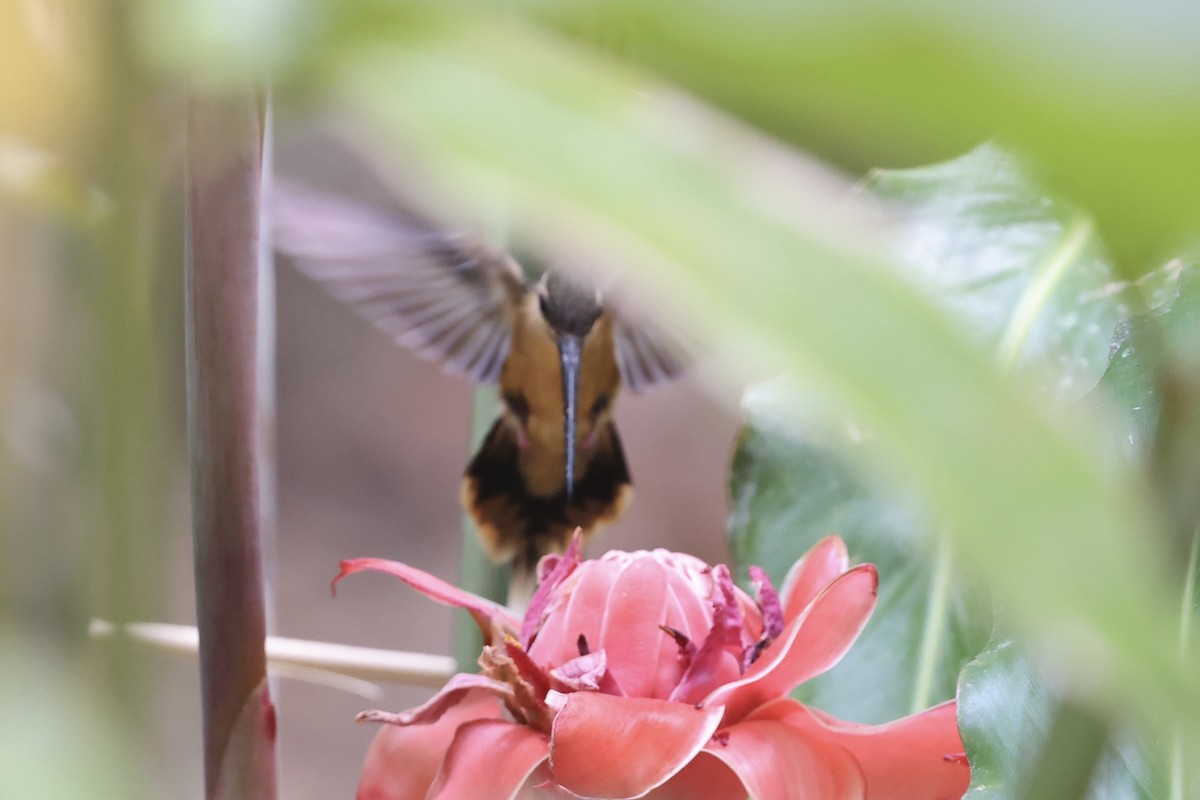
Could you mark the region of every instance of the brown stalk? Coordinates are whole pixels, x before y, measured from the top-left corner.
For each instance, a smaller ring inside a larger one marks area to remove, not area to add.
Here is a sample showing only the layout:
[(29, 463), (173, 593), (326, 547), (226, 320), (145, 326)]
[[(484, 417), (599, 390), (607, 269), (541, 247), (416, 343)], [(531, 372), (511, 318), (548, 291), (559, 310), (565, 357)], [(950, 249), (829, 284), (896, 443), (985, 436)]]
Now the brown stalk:
[(206, 798), (274, 798), (276, 794), (274, 710), (266, 678), (265, 623), (260, 487), (263, 480), (258, 413), (258, 285), (263, 127), (261, 99), (249, 92), (216, 99), (192, 90), (188, 99), (186, 326), (188, 419), (192, 474), (194, 556), (203, 712)]

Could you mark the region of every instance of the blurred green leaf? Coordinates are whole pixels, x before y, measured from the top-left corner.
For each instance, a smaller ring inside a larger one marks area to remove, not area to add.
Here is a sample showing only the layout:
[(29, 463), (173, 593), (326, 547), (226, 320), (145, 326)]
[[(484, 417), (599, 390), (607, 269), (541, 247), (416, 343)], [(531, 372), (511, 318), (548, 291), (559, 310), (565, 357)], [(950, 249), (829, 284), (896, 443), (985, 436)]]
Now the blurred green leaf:
[[(1018, 797), (1047, 740), (1058, 697), (1025, 649), (1004, 632), (997, 632), (980, 655), (963, 670), (959, 687), (959, 723), (972, 768), (972, 788), (965, 797), (972, 799), (1005, 800)], [(1164, 800), (1168, 795), (1167, 758), (1161, 747), (1153, 748), (1144, 739), (1127, 730), (1117, 736), (1117, 744), (1110, 747), (1095, 771), (1088, 800)]]
[(1002, 367), (1028, 373), (1037, 386), (1062, 402), (1072, 402), (1092, 389), (1107, 365), (1110, 340), (1116, 324), (1142, 306), (1141, 291), (1151, 287), (1120, 281), (1101, 249), (1088, 216), (1051, 197), (1034, 182), (1015, 156), (988, 144), (964, 156), (932, 166), (905, 170), (873, 170), (864, 185), (873, 195), (886, 200), (902, 220), (898, 231), (899, 253), (918, 287), (959, 321), (967, 335), (997, 354)]
[(234, 88), (248, 81), (258, 81), (271, 72), (279, 71), (294, 63), (303, 44), (323, 22), (325, 17), (323, 4), (295, 3), (284, 0), (140, 0), (130, 6), (136, 11), (131, 17), (137, 42), (147, 60), (161, 66), (188, 69), (194, 82), (210, 87)]
[(1200, 58), (1192, 40), (1200, 25), (1198, 5), (1177, 0), (1037, 3), (1032, 0), (964, 5), (945, 0), (898, 4), (875, 0), (797, 3), (767, 2), (749, 8), (735, 0), (607, 2), (526, 3), (587, 41), (595, 40), (709, 98), (777, 135), (858, 171), (877, 165), (903, 166), (942, 159), (996, 136), (1031, 158), (1042, 178), (1089, 210), (1126, 271), (1135, 275), (1175, 254), (1174, 248), (1196, 241), (1200, 211), (1200, 147)]
[(114, 707), (106, 693), (80, 666), (80, 654), (49, 640), (44, 631), (33, 635), (0, 619), (0, 714), (0, 765), (4, 796), (16, 798), (95, 798), (99, 800), (132, 800), (162, 796), (165, 786), (158, 786), (153, 772), (138, 757), (131, 734), (129, 715)]
[[(743, 360), (785, 369), (821, 389), (826, 402), (877, 435), (879, 462), (912, 481), (951, 534), (964, 561), (988, 578), (1021, 627), (1043, 633), (1056, 660), (1076, 658), (1082, 642), (1098, 649), (1094, 662), (1106, 666), (1091, 699), (1102, 705), (1137, 701), (1163, 714), (1200, 723), (1200, 683), (1177, 661), (1170, 595), (1159, 579), (1163, 557), (1156, 525), (1136, 480), (1086, 443), (1087, 418), (1059, 413), (1021, 383), (1001, 378), (991, 361), (902, 280), (872, 245), (873, 236), (831, 178), (816, 166), (636, 73), (518, 24), (477, 15), (447, 26), (375, 25), (358, 39), (338, 42), (334, 91), (375, 141), (408, 154), (460, 197), (484, 204), (511, 203), (515, 235), (596, 259), (638, 264), (647, 286), (669, 287), (673, 298), (705, 321), (711, 339)], [(1099, 690), (1120, 685), (1121, 694)]]
[(93, 224), (103, 217), (110, 201), (100, 189), (81, 180), (71, 165), (52, 153), (37, 148), (18, 138), (0, 135), (0, 199), (11, 199), (30, 209), (59, 214), (81, 225)]
[(800, 686), (797, 698), (846, 719), (872, 723), (887, 722), (953, 697), (960, 669), (985, 644), (990, 628), (987, 604), (972, 598), (965, 583), (952, 573), (948, 553), (939, 559), (928, 521), (901, 492), (865, 477), (846, 453), (870, 447), (850, 424), (835, 432), (813, 426), (800, 434), (786, 387), (774, 382), (753, 388), (745, 398), (745, 420), (733, 461), (731, 483), (730, 544), (738, 565), (763, 564), (778, 587), (791, 564), (822, 537), (837, 532), (847, 543), (853, 563), (876, 563), (880, 572), (879, 605), (863, 634), (835, 669)]
[[(972, 766), (973, 788), (967, 797), (1003, 799), (1017, 797), (1024, 778), (1043, 747), (1060, 693), (1006, 627), (1000, 624), (983, 653), (964, 669), (959, 687), (959, 720)], [(1160, 403), (1154, 380), (1159, 360), (1170, 353), (1200, 352), (1200, 271), (1175, 264), (1161, 272), (1175, 296), (1152, 311), (1121, 322), (1113, 338), (1109, 364), (1099, 385), (1082, 403), (1117, 409), (1113, 434), (1124, 444), (1131, 459), (1142, 460), (1154, 442), (1160, 423)], [(1094, 800), (1185, 798), (1200, 792), (1200, 774), (1193, 759), (1184, 757), (1182, 742), (1166, 728), (1150, 733), (1130, 728), (1127, 722), (1099, 766), (1087, 798)], [(1195, 546), (1194, 542), (1180, 606), (1180, 644), (1186, 653), (1187, 633), (1197, 615)], [(1160, 299), (1167, 287), (1160, 285), (1150, 295)]]
[[(1170, 279), (1168, 286), (1172, 296), (1164, 297), (1161, 287), (1155, 294), (1159, 302), (1152, 311), (1123, 320), (1113, 337), (1110, 359), (1099, 385), (1089, 397), (1090, 405), (1116, 410), (1114, 436), (1133, 460), (1143, 460), (1152, 447), (1159, 432), (1162, 398), (1156, 388), (1155, 380), (1164, 360), (1178, 356), (1194, 358), (1200, 351), (1200, 269), (1175, 263), (1159, 273)], [(1185, 369), (1188, 362), (1184, 361), (1179, 366)]]
[[(802, 699), (852, 719), (875, 722), (892, 719), (952, 697), (960, 669), (985, 644), (990, 628), (984, 603), (974, 604), (945, 547), (936, 546), (935, 525), (903, 491), (873, 479), (854, 466), (870, 460), (871, 439), (849, 421), (829, 431), (786, 419), (788, 392), (766, 386), (753, 391), (746, 400), (746, 422), (733, 463), (730, 542), (739, 563), (767, 564), (776, 579), (810, 546), (829, 532), (841, 533), (857, 560), (877, 563), (881, 573), (880, 606), (860, 641), (838, 668), (802, 687)], [(877, 170), (864, 186), (900, 217), (895, 239), (907, 275), (931, 300), (945, 309), (980, 346), (999, 352), (1002, 363), (1031, 372), (1044, 391), (1059, 398), (1077, 399), (1081, 386), (1094, 387), (1106, 364), (1111, 332), (1136, 299), (1130, 286), (1115, 284), (1112, 268), (1100, 256), (1088, 219), (1038, 190), (1011, 156), (990, 145), (948, 162), (911, 170)]]

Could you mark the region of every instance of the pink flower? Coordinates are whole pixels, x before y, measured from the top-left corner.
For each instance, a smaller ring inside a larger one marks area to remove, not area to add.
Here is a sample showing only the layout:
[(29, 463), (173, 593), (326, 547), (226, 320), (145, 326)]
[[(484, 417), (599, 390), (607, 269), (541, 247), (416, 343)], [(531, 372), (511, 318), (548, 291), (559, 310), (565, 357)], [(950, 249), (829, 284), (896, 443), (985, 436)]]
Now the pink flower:
[(357, 800), (507, 800), (551, 797), (758, 800), (865, 798), (869, 800), (953, 800), (966, 792), (970, 775), (956, 723), (954, 701), (880, 727), (842, 722), (787, 697), (796, 686), (834, 666), (858, 636), (875, 606), (878, 578), (873, 564), (849, 568), (846, 547), (836, 535), (821, 541), (791, 570), (779, 595), (762, 570), (751, 568), (755, 599), (735, 587), (725, 566), (710, 567), (692, 556), (664, 551), (609, 554), (583, 563), (578, 535), (564, 557), (548, 556), (539, 566), (541, 582), (523, 621), (503, 608), (402, 564), (372, 559), (344, 561), (339, 578), (364, 569), (391, 573), (438, 601), (470, 610), (489, 641), (480, 658), (481, 674), (458, 674), (425, 705), (401, 714), (366, 712), (363, 718), (386, 722), (367, 755)]

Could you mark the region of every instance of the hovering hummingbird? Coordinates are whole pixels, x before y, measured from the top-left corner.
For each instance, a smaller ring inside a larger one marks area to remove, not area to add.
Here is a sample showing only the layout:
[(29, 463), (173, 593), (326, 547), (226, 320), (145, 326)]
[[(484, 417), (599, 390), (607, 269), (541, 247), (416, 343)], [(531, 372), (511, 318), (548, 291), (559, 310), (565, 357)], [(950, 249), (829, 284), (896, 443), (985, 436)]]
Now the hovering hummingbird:
[(622, 384), (635, 393), (679, 375), (685, 362), (678, 340), (621, 313), (587, 274), (552, 265), (537, 281), (526, 278), (514, 257), (473, 235), (448, 231), (411, 208), (389, 213), (351, 200), (284, 184), (275, 187), (273, 204), (276, 247), (292, 258), (298, 268), (383, 331), (424, 358), (440, 361), (446, 370), (482, 383), (498, 382), (501, 407), (497, 418), (467, 467), (460, 491), (460, 502), (475, 521), (487, 553), (497, 562), (514, 561), (514, 595), (530, 591), (537, 561), (543, 554), (562, 551), (576, 526), (590, 534), (619, 518), (632, 498), (630, 475), (613, 417), (614, 402)]

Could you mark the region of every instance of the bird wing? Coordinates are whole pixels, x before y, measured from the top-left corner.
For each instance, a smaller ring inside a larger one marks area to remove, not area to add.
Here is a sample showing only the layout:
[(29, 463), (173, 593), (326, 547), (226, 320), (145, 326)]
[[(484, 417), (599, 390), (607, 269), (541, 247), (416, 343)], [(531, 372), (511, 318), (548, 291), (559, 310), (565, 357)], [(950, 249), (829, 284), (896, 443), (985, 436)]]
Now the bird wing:
[(297, 268), (396, 341), (426, 359), (440, 361), (448, 372), (465, 375), (478, 382), (495, 382), (507, 357), (515, 318), (525, 286), (520, 267), (510, 255), (471, 235), (449, 232), (416, 213), (389, 213), (349, 199), (279, 182), (272, 189), (273, 232), (277, 249), (292, 258)]
[(684, 344), (682, 335), (676, 335), (662, 326), (655, 325), (645, 319), (629, 319), (626, 313), (616, 313), (614, 322), (613, 333), (617, 362), (624, 385), (632, 392), (639, 393), (653, 386), (673, 380), (685, 371), (689, 362), (688, 346)]

